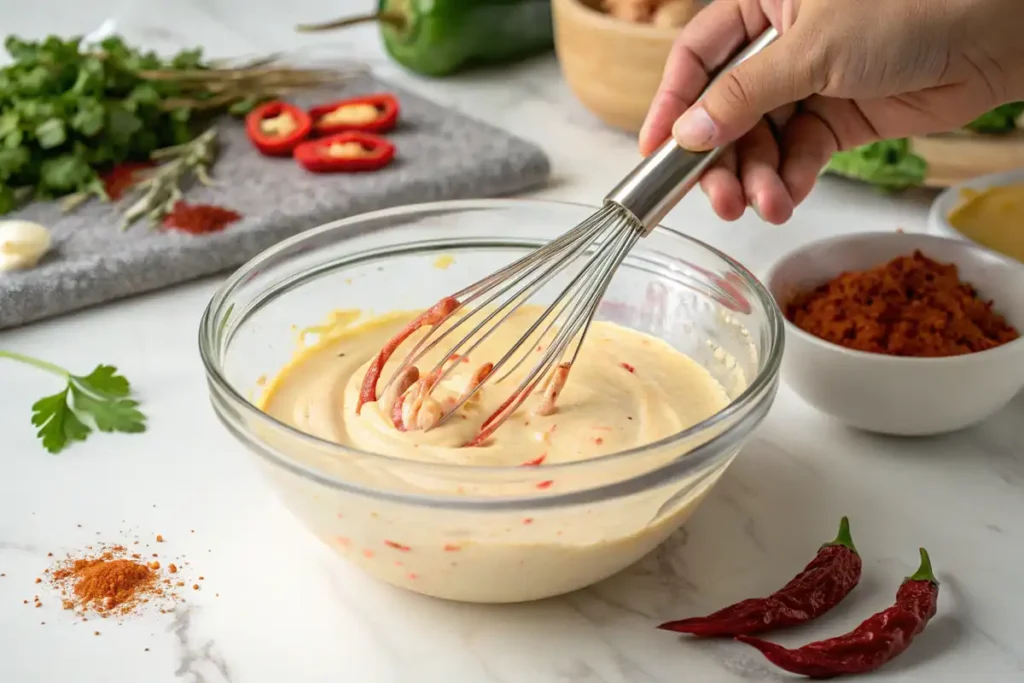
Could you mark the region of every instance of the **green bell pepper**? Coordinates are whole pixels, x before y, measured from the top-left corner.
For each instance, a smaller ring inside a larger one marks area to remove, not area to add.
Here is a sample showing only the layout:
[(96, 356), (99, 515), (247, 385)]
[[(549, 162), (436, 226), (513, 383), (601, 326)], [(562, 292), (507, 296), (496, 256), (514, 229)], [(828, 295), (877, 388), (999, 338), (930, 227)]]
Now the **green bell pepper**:
[(550, 0), (378, 0), (378, 11), (369, 15), (348, 18), (320, 24), (298, 26), (299, 31), (306, 32), (330, 30), (365, 22), (375, 22), (379, 24), (385, 49), (399, 64), (412, 71), (426, 76), (445, 76), (473, 66), (510, 63), (549, 50), (553, 47), (553, 33)]

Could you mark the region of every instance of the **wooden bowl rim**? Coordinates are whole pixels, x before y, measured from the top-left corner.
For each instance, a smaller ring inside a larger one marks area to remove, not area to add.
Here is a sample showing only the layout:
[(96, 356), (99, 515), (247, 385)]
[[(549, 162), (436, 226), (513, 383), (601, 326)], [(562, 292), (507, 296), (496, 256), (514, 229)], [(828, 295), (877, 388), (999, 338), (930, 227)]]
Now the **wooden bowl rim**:
[(662, 38), (674, 41), (682, 28), (661, 28), (649, 24), (635, 23), (613, 17), (590, 6), (580, 0), (556, 0), (556, 4), (561, 4), (570, 11), (574, 13), (573, 17), (595, 28), (623, 33), (637, 37), (649, 38), (654, 37)]

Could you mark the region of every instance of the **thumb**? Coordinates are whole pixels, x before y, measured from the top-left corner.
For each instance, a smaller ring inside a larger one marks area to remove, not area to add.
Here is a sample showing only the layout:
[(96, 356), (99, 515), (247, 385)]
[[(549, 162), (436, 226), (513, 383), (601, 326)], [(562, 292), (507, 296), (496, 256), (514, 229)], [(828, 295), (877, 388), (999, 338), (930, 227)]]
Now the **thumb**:
[(672, 130), (673, 137), (683, 148), (695, 151), (704, 151), (733, 142), (751, 130), (763, 116), (780, 107), (806, 98), (818, 91), (815, 74), (822, 72), (813, 62), (812, 51), (791, 30), (763, 50), (722, 75), (695, 104), (676, 121)]

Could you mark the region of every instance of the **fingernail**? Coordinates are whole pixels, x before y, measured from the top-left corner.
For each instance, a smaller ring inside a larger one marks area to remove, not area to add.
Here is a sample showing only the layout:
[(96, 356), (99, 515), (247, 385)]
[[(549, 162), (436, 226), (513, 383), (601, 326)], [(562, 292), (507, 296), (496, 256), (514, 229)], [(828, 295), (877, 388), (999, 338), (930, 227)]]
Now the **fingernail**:
[(763, 214), (761, 210), (758, 202), (756, 198), (753, 198), (749, 203), (750, 206), (760, 219), (763, 221), (765, 220)]
[(685, 148), (698, 148), (708, 143), (714, 137), (716, 130), (715, 124), (703, 107), (697, 106), (692, 108), (676, 121), (673, 127), (673, 136), (680, 145)]

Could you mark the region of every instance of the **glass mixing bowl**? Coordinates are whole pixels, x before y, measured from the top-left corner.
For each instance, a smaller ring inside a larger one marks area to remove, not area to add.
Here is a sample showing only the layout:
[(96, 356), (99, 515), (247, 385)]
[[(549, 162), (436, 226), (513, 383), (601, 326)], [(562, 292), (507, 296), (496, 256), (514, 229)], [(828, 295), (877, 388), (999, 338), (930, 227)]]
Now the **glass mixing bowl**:
[(723, 385), (732, 403), (701, 423), (648, 446), (584, 461), (537, 467), (477, 467), (409, 461), (356, 450), (308, 436), (266, 415), (258, 407), (262, 389), (303, 344), (315, 343), (332, 311), (357, 309), (365, 316), (426, 307), (542, 244), (591, 215), (593, 207), (540, 201), (485, 200), (434, 203), (381, 211), (334, 222), (290, 238), (253, 259), (227, 280), (210, 302), (201, 322), (200, 347), (215, 411), (229, 431), (250, 450), (289, 509), (322, 540), (375, 577), (419, 593), (470, 602), (517, 602), (554, 596), (590, 585), (627, 567), (656, 547), (681, 525), (712, 488), (775, 400), (784, 341), (782, 317), (768, 291), (742, 266), (706, 244), (661, 227), (637, 244), (613, 278), (596, 316), (659, 337), (700, 363)]

